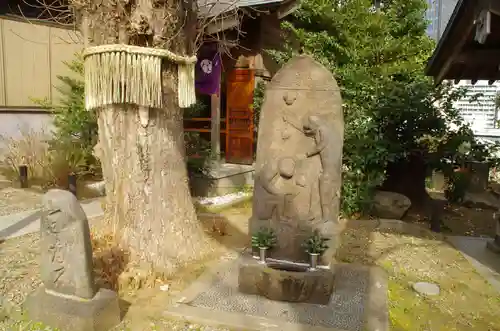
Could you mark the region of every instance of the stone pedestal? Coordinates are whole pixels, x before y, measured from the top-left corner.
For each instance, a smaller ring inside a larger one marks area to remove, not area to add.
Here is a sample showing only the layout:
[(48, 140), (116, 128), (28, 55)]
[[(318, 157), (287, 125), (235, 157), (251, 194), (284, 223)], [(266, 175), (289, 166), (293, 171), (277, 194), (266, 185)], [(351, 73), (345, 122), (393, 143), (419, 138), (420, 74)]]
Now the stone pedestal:
[(43, 286), (27, 298), (24, 307), (30, 320), (37, 322), (41, 322), (51, 327), (57, 328), (62, 331), (106, 331), (114, 327), (120, 323), (120, 315), (119, 300), (117, 294), (111, 290), (103, 289), (99, 290), (95, 296), (91, 299), (87, 300), (75, 297), (58, 294), (52, 291), (47, 292)]
[(266, 264), (261, 264), (253, 259), (249, 258), (243, 260), (239, 268), (238, 287), (240, 292), (247, 294), (259, 295), (267, 298), (271, 300), (291, 302), (300, 302), (327, 305), (333, 292), (334, 275), (332, 271), (327, 269), (318, 269), (314, 271), (308, 271), (307, 266), (297, 265), (299, 264), (270, 262)]

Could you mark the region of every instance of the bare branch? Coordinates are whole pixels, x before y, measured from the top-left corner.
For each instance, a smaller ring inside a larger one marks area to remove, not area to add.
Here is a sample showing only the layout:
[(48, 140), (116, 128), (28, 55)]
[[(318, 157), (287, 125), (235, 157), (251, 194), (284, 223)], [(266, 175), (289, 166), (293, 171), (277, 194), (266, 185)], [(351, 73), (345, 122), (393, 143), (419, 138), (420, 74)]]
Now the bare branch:
[[(144, 17), (145, 13), (141, 11), (141, 2), (126, 0), (114, 0), (97, 2), (89, 0), (21, 0), (25, 6), (30, 6), (38, 11), (37, 20), (54, 22), (59, 25), (75, 27), (84, 20), (94, 33), (107, 35), (104, 41), (100, 39), (99, 43), (127, 43), (141, 45), (149, 47), (168, 48), (175, 47), (175, 40), (179, 38), (182, 33), (186, 33), (187, 15), (173, 15), (171, 14), (183, 10), (181, 1), (169, 0), (152, 0), (145, 2), (151, 4), (152, 17)], [(233, 59), (232, 50), (236, 47), (249, 51), (240, 44), (241, 39), (247, 34), (241, 28), (243, 17), (255, 18), (260, 15), (269, 13), (268, 9), (248, 8), (240, 8), (238, 0), (191, 0), (196, 9), (198, 18), (194, 34), (186, 37), (193, 38), (194, 50), (188, 46), (189, 52), (196, 52), (204, 42), (218, 42), (218, 51)], [(207, 34), (208, 27), (230, 21), (235, 25), (226, 30), (211, 34)], [(95, 36), (84, 36), (84, 44), (93, 43)], [(81, 26), (82, 32), (90, 30)], [(22, 14), (22, 9), (19, 5), (18, 11)], [(23, 16), (29, 22), (34, 20)], [(104, 26), (94, 26), (99, 23)], [(92, 18), (87, 13), (92, 13)]]

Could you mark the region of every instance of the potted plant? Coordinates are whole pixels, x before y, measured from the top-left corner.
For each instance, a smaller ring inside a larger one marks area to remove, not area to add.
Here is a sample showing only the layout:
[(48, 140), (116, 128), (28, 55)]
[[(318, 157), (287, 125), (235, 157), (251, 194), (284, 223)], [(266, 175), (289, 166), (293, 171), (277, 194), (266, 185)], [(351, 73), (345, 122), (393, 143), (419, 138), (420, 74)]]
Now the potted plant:
[(259, 251), (260, 262), (265, 264), (266, 260), (266, 255), (267, 251), (275, 246), (277, 241), (276, 236), (273, 230), (269, 228), (262, 227), (260, 230), (255, 233), (252, 237), (252, 247), (258, 249)]
[(329, 239), (324, 237), (316, 230), (306, 241), (303, 246), (304, 246), (306, 251), (309, 255), (310, 259), (310, 270), (316, 270), (318, 258), (328, 247), (326, 243)]

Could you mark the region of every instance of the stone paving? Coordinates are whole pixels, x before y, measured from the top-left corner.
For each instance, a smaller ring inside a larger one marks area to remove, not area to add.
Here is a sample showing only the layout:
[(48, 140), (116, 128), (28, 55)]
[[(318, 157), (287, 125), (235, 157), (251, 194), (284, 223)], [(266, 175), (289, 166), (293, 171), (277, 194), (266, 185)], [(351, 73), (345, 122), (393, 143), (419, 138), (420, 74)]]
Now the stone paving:
[[(0, 240), (9, 239), (36, 232), (40, 230), (40, 223), (41, 209), (33, 209), (10, 215), (0, 216)], [(94, 199), (94, 200), (83, 202), (81, 204), (89, 220), (103, 215), (103, 211), (101, 207), (101, 203), (99, 199)]]
[(378, 268), (341, 264), (336, 268), (334, 292), (328, 305), (318, 305), (302, 303), (292, 303), (272, 301), (260, 296), (242, 294), (238, 290), (238, 267), (239, 259), (221, 264), (210, 270), (182, 294), (177, 303), (166, 312), (167, 315), (187, 318), (210, 324), (224, 325), (230, 328), (241, 328), (245, 330), (330, 330), (355, 331), (374, 330), (383, 331), (388, 330), (387, 299), (387, 287), (385, 274)]
[(447, 239), (476, 269), (499, 293), (500, 291), (500, 255), (492, 252), (486, 246), (488, 241), (493, 240), (489, 238), (458, 236), (447, 236)]

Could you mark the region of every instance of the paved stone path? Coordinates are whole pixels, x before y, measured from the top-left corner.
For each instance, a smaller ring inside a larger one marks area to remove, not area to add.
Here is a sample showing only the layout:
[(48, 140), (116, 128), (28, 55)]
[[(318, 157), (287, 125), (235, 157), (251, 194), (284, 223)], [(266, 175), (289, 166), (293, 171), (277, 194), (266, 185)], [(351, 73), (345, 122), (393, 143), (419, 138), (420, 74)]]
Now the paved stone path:
[[(0, 240), (8, 239), (39, 231), (40, 227), (40, 223), (41, 209), (35, 209), (14, 214), (3, 216), (0, 217)], [(101, 207), (101, 203), (99, 199), (96, 199), (86, 203), (82, 202), (81, 204), (89, 220), (96, 217), (103, 215), (103, 211)]]
[(454, 236), (447, 236), (447, 240), (458, 250), (462, 253), (462, 254), (476, 269), (499, 293), (500, 291), (500, 255), (492, 252), (486, 248), (486, 243), (493, 239), (478, 237)]

